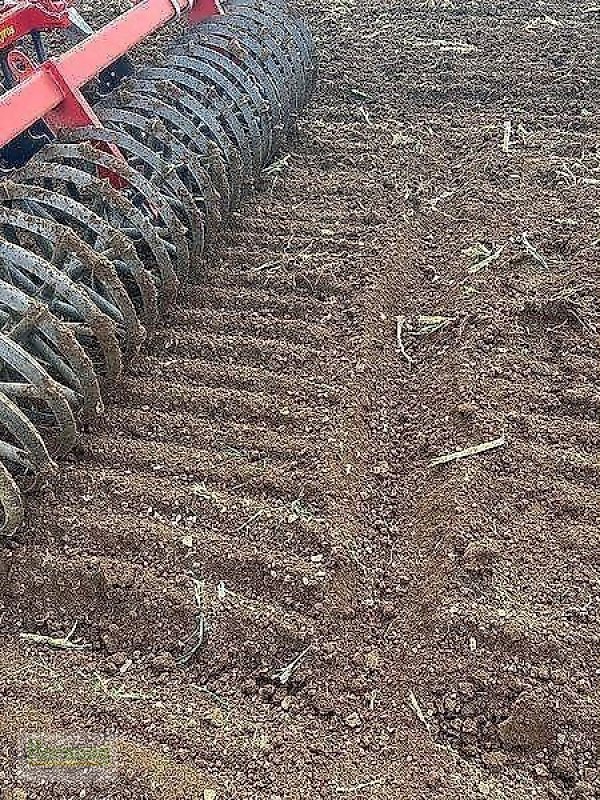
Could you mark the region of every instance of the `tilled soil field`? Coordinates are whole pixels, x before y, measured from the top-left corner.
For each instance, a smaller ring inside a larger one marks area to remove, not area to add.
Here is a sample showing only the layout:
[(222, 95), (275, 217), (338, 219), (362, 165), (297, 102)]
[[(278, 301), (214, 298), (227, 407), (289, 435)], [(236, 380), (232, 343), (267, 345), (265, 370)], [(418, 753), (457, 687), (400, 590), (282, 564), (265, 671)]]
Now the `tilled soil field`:
[[(29, 522), (16, 542), (0, 551), (0, 667), (2, 782), (7, 798), (344, 798), (573, 798), (600, 798), (600, 625), (598, 256), (600, 244), (599, 11), (578, 2), (485, 0), (305, 3), (301, 5), (319, 41), (321, 86), (286, 155), (266, 171), (261, 189), (232, 219), (218, 248), (198, 269), (197, 279), (108, 404), (102, 423), (88, 431), (52, 486), (29, 501)], [(15, 771), (19, 738), (39, 730), (53, 736), (92, 736), (113, 744), (117, 770), (100, 785), (25, 784)], [(63, 637), (78, 623), (72, 638), (86, 648), (57, 650), (22, 639), (22, 632)]]

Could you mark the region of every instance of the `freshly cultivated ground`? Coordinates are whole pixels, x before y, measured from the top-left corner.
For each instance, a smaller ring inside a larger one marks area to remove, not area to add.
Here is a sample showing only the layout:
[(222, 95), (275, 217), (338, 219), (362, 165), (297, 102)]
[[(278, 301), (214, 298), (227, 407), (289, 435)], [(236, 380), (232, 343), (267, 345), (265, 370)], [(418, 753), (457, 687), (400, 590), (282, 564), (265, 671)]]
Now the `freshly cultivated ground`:
[[(305, 3), (323, 57), (320, 89), (286, 156), (266, 172), (260, 193), (247, 201), (148, 351), (134, 364), (99, 425), (89, 431), (50, 489), (29, 501), (29, 522), (15, 546), (0, 551), (0, 665), (2, 782), (9, 797), (198, 798), (331, 798), (466, 798), (590, 800), (600, 795), (599, 359), (598, 334), (600, 17), (577, 2), (441, 1)], [(102, 738), (114, 743), (119, 779), (104, 786), (24, 786), (14, 775), (18, 735), (34, 732)], [(64, 637), (75, 622), (84, 650), (54, 650), (19, 638), (23, 632)], [(436, 466), (433, 459), (492, 441), (494, 448)], [(184, 664), (178, 659), (198, 643), (197, 653)]]

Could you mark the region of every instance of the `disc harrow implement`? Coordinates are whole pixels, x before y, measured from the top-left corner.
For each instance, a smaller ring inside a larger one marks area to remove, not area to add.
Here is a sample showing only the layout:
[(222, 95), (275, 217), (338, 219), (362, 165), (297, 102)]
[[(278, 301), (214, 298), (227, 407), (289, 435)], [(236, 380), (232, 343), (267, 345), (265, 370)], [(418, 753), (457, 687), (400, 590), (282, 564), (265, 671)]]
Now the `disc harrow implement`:
[[(23, 521), (22, 491), (39, 486), (56, 468), (56, 460), (74, 447), (80, 425), (102, 412), (102, 390), (118, 381), (125, 365), (156, 327), (162, 310), (173, 303), (208, 246), (217, 242), (221, 224), (260, 180), (261, 172), (284, 145), (315, 85), (314, 47), (307, 26), (279, 0), (233, 0), (224, 8), (209, 0), (144, 0), (101, 30), (91, 34), (67, 1), (0, 2), (0, 21), (12, 32), (0, 49), (4, 91), (0, 98), (0, 486), (0, 534), (11, 536)], [(127, 51), (184, 11), (189, 23), (152, 64), (133, 66)], [(62, 27), (80, 41), (56, 59), (47, 59), (40, 32)], [(32, 34), (37, 58), (33, 60), (16, 46)]]

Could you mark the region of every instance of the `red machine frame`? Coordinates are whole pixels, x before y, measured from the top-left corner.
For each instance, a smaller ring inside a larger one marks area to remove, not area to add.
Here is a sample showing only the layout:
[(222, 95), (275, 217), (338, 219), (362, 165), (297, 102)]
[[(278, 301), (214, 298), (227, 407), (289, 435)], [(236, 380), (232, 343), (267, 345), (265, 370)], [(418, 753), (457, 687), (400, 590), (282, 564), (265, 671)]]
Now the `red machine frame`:
[(12, 46), (25, 37), (39, 31), (60, 28), (68, 28), (71, 24), (68, 14), (68, 2), (59, 2), (55, 0), (43, 0), (39, 2), (29, 2), (25, 0), (19, 0), (15, 2), (4, 2), (0, 17), (0, 48), (4, 49)]
[[(11, 48), (6, 57), (9, 68), (18, 84), (0, 97), (0, 147), (7, 145), (37, 122), (43, 120), (53, 132), (91, 125), (100, 125), (97, 117), (81, 92), (81, 88), (137, 45), (183, 12), (187, 12), (188, 22), (193, 25), (210, 16), (222, 13), (219, 0), (137, 0), (136, 5), (85, 39), (61, 56), (35, 64), (21, 51)], [(4, 4), (0, 17), (0, 50), (5, 51), (25, 36), (47, 30), (70, 27), (69, 8), (72, 4), (71, 0), (23, 0)]]

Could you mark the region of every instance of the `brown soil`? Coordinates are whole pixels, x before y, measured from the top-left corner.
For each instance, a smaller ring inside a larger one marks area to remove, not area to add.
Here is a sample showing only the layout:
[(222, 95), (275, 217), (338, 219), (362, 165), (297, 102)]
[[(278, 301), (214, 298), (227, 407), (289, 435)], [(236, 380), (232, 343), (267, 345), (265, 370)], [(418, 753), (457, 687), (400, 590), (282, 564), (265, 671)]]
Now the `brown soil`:
[[(8, 797), (197, 798), (314, 798), (569, 798), (600, 798), (600, 641), (598, 209), (599, 17), (574, 0), (539, 3), (503, 0), (305, 3), (323, 57), (320, 90), (279, 168), (267, 173), (261, 193), (248, 201), (147, 354), (137, 361), (108, 410), (44, 494), (31, 498), (29, 523), (14, 547), (0, 551), (2, 784)], [(106, 786), (21, 786), (13, 775), (18, 735), (35, 729), (64, 736), (90, 734), (116, 743), (119, 778)], [(63, 637), (75, 622), (86, 651), (58, 651), (20, 639), (21, 632)], [(503, 437), (497, 448), (434, 467), (433, 458)], [(206, 637), (186, 664), (177, 662), (197, 641), (202, 622)]]

